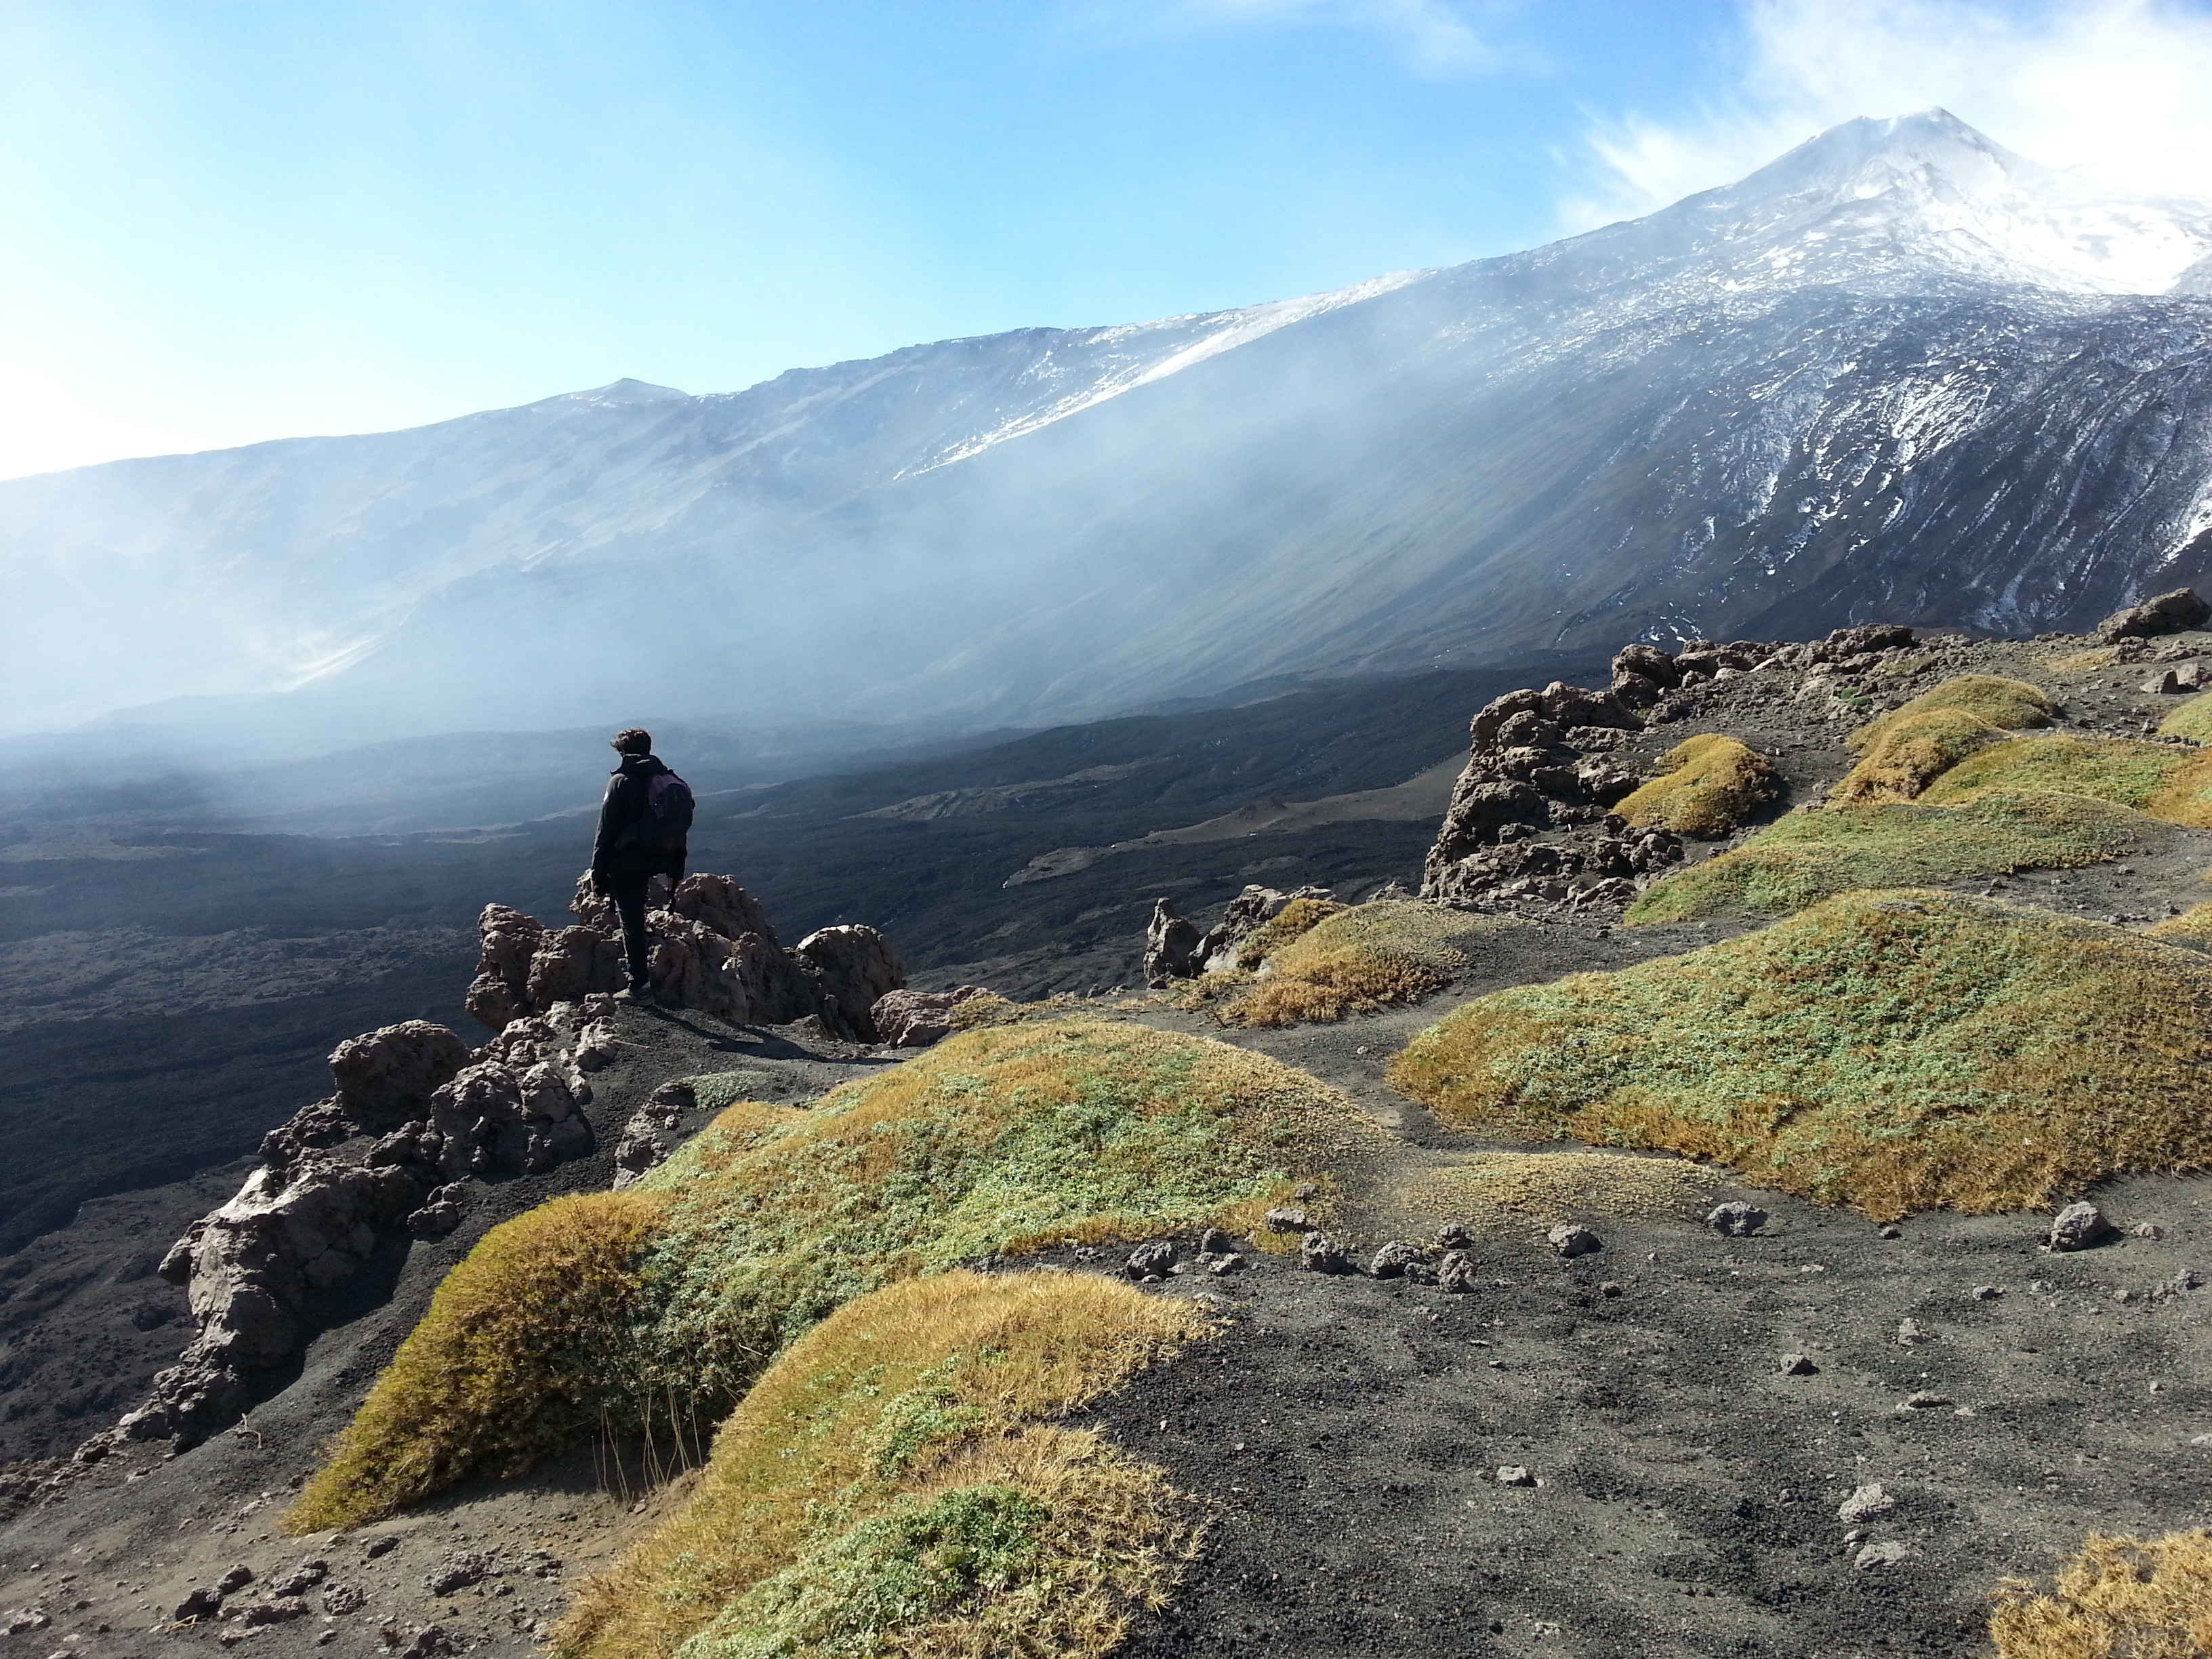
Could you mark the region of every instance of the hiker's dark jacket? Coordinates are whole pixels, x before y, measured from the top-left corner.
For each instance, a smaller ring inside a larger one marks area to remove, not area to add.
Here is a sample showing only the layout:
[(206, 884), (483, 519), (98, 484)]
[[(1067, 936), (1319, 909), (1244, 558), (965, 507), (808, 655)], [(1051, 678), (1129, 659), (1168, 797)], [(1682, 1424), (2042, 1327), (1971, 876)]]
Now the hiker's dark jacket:
[(603, 803), (590, 867), (595, 879), (618, 874), (664, 874), (680, 880), (687, 855), (685, 838), (680, 836), (672, 846), (638, 846), (627, 836), (647, 807), (647, 791), (649, 779), (671, 770), (654, 756), (626, 756), (611, 779)]

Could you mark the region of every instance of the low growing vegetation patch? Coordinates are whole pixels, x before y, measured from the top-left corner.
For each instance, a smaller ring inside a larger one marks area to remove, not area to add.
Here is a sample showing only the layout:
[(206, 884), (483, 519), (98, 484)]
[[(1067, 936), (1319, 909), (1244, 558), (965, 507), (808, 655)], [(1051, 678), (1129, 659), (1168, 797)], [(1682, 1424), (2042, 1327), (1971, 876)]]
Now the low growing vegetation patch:
[(2167, 917), (2143, 930), (2147, 936), (2170, 943), (2212, 949), (2212, 902), (2201, 902), (2191, 906), (2179, 915)]
[(1998, 742), (1968, 757), (1941, 775), (1919, 796), (1923, 804), (1936, 805), (1959, 803), (1989, 790), (2059, 793), (2114, 802), (2189, 827), (2212, 827), (2212, 751), (2149, 742), (2058, 734)]
[(1914, 885), (2032, 869), (2076, 867), (2111, 860), (2130, 850), (2148, 827), (2143, 817), (2127, 807), (2075, 795), (1990, 791), (1956, 805), (1909, 804), (1866, 807), (1833, 807), (1789, 814), (1735, 849), (1664, 877), (1641, 893), (1624, 917), (1629, 925), (1688, 921), (1733, 913), (1781, 916), (1854, 890)]
[(2186, 738), (2199, 743), (2212, 743), (2212, 691), (2189, 699), (2173, 710), (2160, 726), (2159, 731), (2163, 735)]
[(565, 1659), (763, 1659), (791, 1654), (892, 1656), (1101, 1655), (1119, 1643), (1134, 1611), (1159, 1604), (1198, 1540), (1194, 1514), (1154, 1468), (1133, 1462), (1092, 1435), (1052, 1424), (1209, 1329), (1195, 1306), (1092, 1275), (1047, 1273), (987, 1276), (956, 1272), (871, 1292), (817, 1324), (769, 1369), (717, 1434), (709, 1462), (685, 1509), (581, 1592), (551, 1644)]
[(1297, 938), (1332, 915), (1343, 912), (1347, 907), (1335, 901), (1310, 897), (1291, 899), (1277, 915), (1268, 920), (1238, 945), (1236, 966), (1249, 971), (1257, 969), (1279, 947)]
[(562, 1196), (489, 1231), (441, 1285), (424, 1319), (404, 1342), (322, 1468), (306, 1486), (285, 1523), (295, 1533), (358, 1525), (434, 1492), (471, 1474), (520, 1474), (539, 1455), (628, 1408), (627, 1390), (608, 1364), (623, 1349), (626, 1327), (639, 1316), (642, 1257), (666, 1207), (664, 1197), (631, 1190)]
[(1708, 1169), (1684, 1159), (1613, 1153), (1559, 1151), (1530, 1153), (1499, 1152), (1474, 1153), (1446, 1166), (1418, 1172), (1391, 1194), (1392, 1207), (1427, 1222), (1456, 1221), (1481, 1229), (1497, 1230), (1593, 1216), (1645, 1218), (1693, 1215), (1709, 1207), (1717, 1179)]
[(718, 1421), (781, 1350), (842, 1305), (884, 1285), (1060, 1241), (1133, 1240), (1212, 1224), (1256, 1233), (1265, 1210), (1307, 1182), (1321, 1188), (1306, 1206), (1327, 1212), (1341, 1180), (1382, 1146), (1382, 1136), (1344, 1095), (1279, 1062), (1208, 1039), (1096, 1020), (1066, 1019), (958, 1033), (909, 1061), (834, 1090), (811, 1113), (741, 1103), (626, 1193), (558, 1201), (492, 1231), (454, 1273), (295, 1513), (301, 1529), (338, 1523), (340, 1494), (348, 1523), (389, 1512), (470, 1473), (512, 1471), (595, 1419), (646, 1427), (658, 1413), (691, 1425)]
[(1680, 957), (1492, 994), (1463, 1005), (1417, 1037), (1391, 1066), (1390, 1081), (1454, 1124), (1711, 1158), (1762, 1183), (1887, 1219), (1932, 1206), (1979, 1212), (2039, 1206), (2122, 1171), (2202, 1169), (2212, 1156), (2212, 961), (2115, 927), (1933, 890), (1846, 893), (1758, 931)]
[(2044, 1593), (2030, 1582), (2008, 1579), (1999, 1589), (1990, 1627), (1998, 1659), (2197, 1659), (2212, 1651), (2212, 1532), (2188, 1530), (2148, 1540), (2131, 1536), (2092, 1535), (2079, 1555), (2058, 1571), (2053, 1589)]
[(1264, 973), (1221, 1007), (1217, 1017), (1227, 1024), (1260, 1028), (1330, 1020), (1428, 996), (1470, 970), (1474, 963), (1465, 947), (1482, 934), (1519, 924), (1508, 918), (1477, 917), (1419, 900), (1382, 900), (1334, 913), (1270, 953)]
[(2024, 682), (1986, 674), (1956, 677), (1852, 732), (1846, 744), (1860, 759), (1826, 797), (1832, 805), (1870, 805), (1911, 800), (1935, 778), (1977, 750), (2002, 739), (2007, 732), (2048, 724), (2057, 709), (2045, 692)]
[(1735, 738), (1705, 733), (1683, 740), (1660, 759), (1660, 773), (1617, 804), (1613, 811), (1630, 823), (1641, 828), (1656, 827), (1698, 838), (1716, 839), (1729, 835), (1782, 793), (1780, 781), (1769, 759)]

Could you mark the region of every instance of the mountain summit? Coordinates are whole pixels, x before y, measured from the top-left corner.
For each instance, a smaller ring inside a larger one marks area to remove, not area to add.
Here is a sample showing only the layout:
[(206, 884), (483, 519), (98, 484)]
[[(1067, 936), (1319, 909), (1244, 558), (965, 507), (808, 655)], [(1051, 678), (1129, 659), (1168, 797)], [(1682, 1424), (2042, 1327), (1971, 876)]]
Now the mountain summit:
[(1692, 224), (1713, 252), (1763, 239), (1773, 274), (1781, 280), (1842, 280), (1862, 285), (1889, 276), (1905, 293), (1948, 272), (1964, 283), (2004, 283), (2081, 294), (2166, 294), (2212, 252), (2212, 204), (2118, 196), (2011, 153), (1939, 107), (1885, 121), (1862, 118), (1825, 132), (1735, 185), (1701, 194), (1645, 222)]
[(988, 722), (1081, 719), (1261, 680), (1490, 663), (1540, 650), (1601, 653), (1623, 639), (1794, 634), (1874, 618), (2016, 632), (2077, 624), (2212, 565), (2212, 208), (2120, 195), (2015, 156), (1942, 110), (1838, 126), (1732, 186), (1534, 251), (1241, 310), (1113, 328), (1022, 330), (787, 374), (738, 393), (696, 398), (633, 381), (410, 431), (116, 464), (0, 485), (9, 722), (33, 731), (163, 702), (159, 718), (283, 719), (362, 736), (564, 725), (638, 713)]

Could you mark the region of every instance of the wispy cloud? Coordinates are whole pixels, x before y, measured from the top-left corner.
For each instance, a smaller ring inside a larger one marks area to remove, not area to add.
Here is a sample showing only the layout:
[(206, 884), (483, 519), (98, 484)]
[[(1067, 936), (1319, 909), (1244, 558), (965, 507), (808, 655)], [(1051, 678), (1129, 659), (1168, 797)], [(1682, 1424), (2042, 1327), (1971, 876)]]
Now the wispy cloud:
[(1469, 0), (1152, 0), (1112, 9), (1116, 12), (1146, 14), (1152, 24), (1174, 28), (1233, 27), (1322, 27), (1348, 29), (1379, 37), (1401, 54), (1407, 68), (1422, 76), (1442, 79), (1464, 78), (1529, 67), (1527, 52), (1504, 41), (1488, 21), (1501, 8)]
[(2029, 159), (2152, 194), (2212, 197), (2212, 11), (2166, 0), (1753, 0), (1745, 9), (1734, 82), (1685, 117), (1664, 119), (1632, 115), (1593, 118), (1585, 140), (1586, 187), (1562, 206), (1565, 228), (1579, 229), (1640, 213), (1741, 176), (1819, 131), (1858, 115), (1890, 116), (1939, 104)]

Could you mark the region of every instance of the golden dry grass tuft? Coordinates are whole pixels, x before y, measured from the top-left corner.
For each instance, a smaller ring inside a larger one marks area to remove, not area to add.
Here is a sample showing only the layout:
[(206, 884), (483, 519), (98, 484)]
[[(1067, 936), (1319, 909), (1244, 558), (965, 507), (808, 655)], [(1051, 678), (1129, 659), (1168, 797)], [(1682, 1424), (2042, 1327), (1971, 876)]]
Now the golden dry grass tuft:
[(1966, 675), (1954, 678), (1856, 729), (1846, 741), (1859, 760), (1828, 794), (1828, 803), (1837, 805), (1871, 805), (1911, 800), (1935, 778), (1978, 749), (2001, 739), (2005, 732), (2047, 724), (2057, 710), (2045, 692), (2024, 682), (1990, 675)]
[(1493, 1231), (1586, 1216), (1647, 1218), (1693, 1215), (1708, 1206), (1717, 1179), (1707, 1169), (1686, 1160), (1613, 1153), (1555, 1152), (1475, 1153), (1447, 1166), (1419, 1171), (1394, 1187), (1388, 1201), (1396, 1212), (1439, 1223), (1451, 1219)]
[(563, 1659), (761, 1659), (787, 1654), (896, 1656), (1102, 1656), (1119, 1642), (1134, 1611), (1159, 1604), (1198, 1539), (1194, 1512), (1154, 1468), (1132, 1462), (1093, 1436), (1049, 1424), (1209, 1332), (1198, 1309), (1095, 1276), (1049, 1273), (988, 1277), (958, 1272), (889, 1287), (851, 1303), (801, 1338), (765, 1373), (717, 1434), (711, 1458), (686, 1507), (611, 1571), (585, 1584), (551, 1641)]
[(1057, 993), (1035, 1001), (1018, 1002), (988, 992), (967, 999), (953, 1007), (949, 1024), (955, 1033), (995, 1025), (1035, 1024), (1073, 1018), (1102, 1018), (1144, 1012), (1149, 1005), (1145, 996), (1120, 997), (1091, 996), (1071, 993)]
[(2203, 947), (2212, 946), (2212, 902), (2202, 902), (2191, 906), (2179, 915), (2168, 917), (2144, 929), (2145, 936), (2172, 943)]
[(1482, 935), (1519, 924), (1508, 918), (1474, 916), (1419, 900), (1383, 900), (1335, 912), (1271, 953), (1263, 975), (1219, 1009), (1217, 1017), (1227, 1024), (1254, 1028), (1329, 1021), (1428, 996), (1470, 970), (1474, 963), (1466, 948)]
[(2183, 738), (2199, 743), (2212, 743), (2212, 691), (2189, 699), (2173, 710), (2162, 722), (2158, 729), (2161, 735)]
[(1844, 892), (1947, 881), (2024, 870), (2076, 867), (2111, 860), (2129, 851), (2151, 826), (2143, 817), (2124, 806), (2075, 795), (1987, 791), (1954, 805), (1911, 804), (1792, 812), (1735, 849), (1665, 876), (1641, 892), (1624, 917), (1629, 926), (1672, 922), (1733, 914), (1784, 915)]
[(1246, 970), (1255, 969), (1280, 946), (1297, 938), (1328, 917), (1344, 911), (1347, 907), (1333, 900), (1306, 897), (1291, 900), (1275, 917), (1270, 919), (1238, 945), (1236, 965)]
[(2123, 1171), (2190, 1170), (2212, 1166), (2212, 967), (2202, 955), (2103, 925), (1934, 890), (1846, 893), (1755, 932), (1677, 957), (1503, 991), (1468, 1002), (1420, 1034), (1391, 1065), (1390, 1082), (1452, 1122), (1715, 1158), (1762, 1183), (1886, 1219), (1933, 1206), (1982, 1212), (2038, 1206)]
[(2044, 657), (2040, 665), (2049, 672), (2069, 676), (2075, 676), (2111, 667), (2118, 662), (2118, 652), (2114, 647), (2100, 647)]
[(2064, 793), (2113, 802), (2173, 823), (2197, 828), (2212, 827), (2212, 751), (2125, 739), (2059, 734), (1997, 742), (1966, 757), (1935, 781), (1919, 798), (1927, 805), (1957, 804), (1989, 790)]
[(668, 1382), (713, 1399), (735, 1400), (770, 1355), (844, 1301), (896, 1279), (1060, 1242), (1135, 1239), (1214, 1224), (1249, 1231), (1267, 1207), (1303, 1182), (1332, 1185), (1337, 1169), (1358, 1164), (1382, 1145), (1382, 1135), (1349, 1099), (1300, 1071), (1227, 1043), (1130, 1024), (1069, 1018), (957, 1033), (908, 1062), (833, 1091), (799, 1127), (750, 1154), (716, 1166), (685, 1146), (641, 1184), (672, 1199), (668, 1226), (645, 1264), (659, 1352), (672, 1371)]
[(1304, 1073), (1220, 1042), (1097, 1019), (990, 1027), (949, 1037), (921, 1055), (831, 1091), (811, 1113), (749, 1103), (732, 1107), (634, 1189), (556, 1201), (489, 1233), (447, 1283), (296, 1510), (302, 1529), (373, 1518), (475, 1472), (502, 1473), (602, 1419), (623, 1427), (716, 1421), (778, 1352), (836, 1309), (885, 1285), (1049, 1243), (1138, 1239), (1213, 1224), (1259, 1234), (1265, 1209), (1310, 1182), (1318, 1210), (1384, 1146), (1384, 1137), (1348, 1098)]
[(1780, 797), (1781, 784), (1770, 759), (1735, 739), (1713, 733), (1691, 737), (1670, 750), (1659, 762), (1660, 773), (1617, 804), (1614, 812), (1637, 827), (1655, 827), (1702, 839), (1723, 838), (1741, 826), (1759, 808)]
[(1017, 1018), (1015, 1011), (1021, 1006), (995, 993), (985, 992), (956, 1004), (951, 1012), (949, 1022), (951, 1029), (956, 1032), (975, 1030), (995, 1024), (1010, 1023)]
[(2191, 1529), (2148, 1540), (2130, 1536), (2092, 1535), (2079, 1555), (2061, 1570), (2049, 1594), (2025, 1581), (2008, 1580), (1999, 1587), (1990, 1627), (1998, 1659), (2203, 1659), (2212, 1653), (2212, 1532)]
[(608, 1366), (639, 1306), (639, 1264), (667, 1206), (660, 1196), (630, 1191), (561, 1197), (489, 1231), (436, 1291), (428, 1314), (407, 1340), (284, 1521), (293, 1533), (354, 1525), (381, 1516), (472, 1474), (511, 1474), (629, 1403), (621, 1377)]

